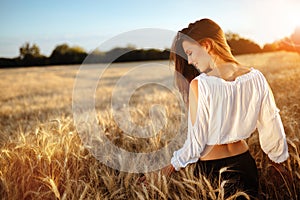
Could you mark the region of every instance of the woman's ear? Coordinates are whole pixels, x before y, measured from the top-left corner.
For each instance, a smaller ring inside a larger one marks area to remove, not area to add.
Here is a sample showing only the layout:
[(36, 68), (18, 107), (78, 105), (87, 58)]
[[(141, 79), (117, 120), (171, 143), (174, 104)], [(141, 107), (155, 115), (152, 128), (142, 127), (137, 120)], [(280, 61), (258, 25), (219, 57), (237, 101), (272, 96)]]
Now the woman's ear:
[(208, 53), (210, 53), (211, 52), (213, 48), (212, 47), (212, 41), (210, 40), (205, 40), (204, 43), (205, 43), (205, 47)]
[(212, 48), (212, 42), (211, 41), (207, 39), (208, 40), (205, 40), (201, 42), (201, 46), (209, 53), (211, 52)]

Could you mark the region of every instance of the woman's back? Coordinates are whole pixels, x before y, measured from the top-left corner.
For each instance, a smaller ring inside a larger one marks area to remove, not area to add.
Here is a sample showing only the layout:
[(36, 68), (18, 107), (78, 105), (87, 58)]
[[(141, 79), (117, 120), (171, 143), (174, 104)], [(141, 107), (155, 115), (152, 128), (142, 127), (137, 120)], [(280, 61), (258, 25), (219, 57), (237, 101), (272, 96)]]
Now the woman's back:
[[(264, 85), (258, 71), (252, 68), (249, 73), (239, 76), (233, 81), (225, 81), (224, 79), (213, 76), (209, 76), (203, 73), (196, 78), (198, 81), (198, 102), (201, 101), (198, 105), (204, 104), (207, 110), (208, 118), (207, 128), (208, 132), (207, 144), (210, 145), (231, 143), (243, 139), (248, 138), (255, 129), (256, 123), (260, 108), (258, 105), (260, 104), (262, 97), (262, 93)], [(203, 107), (198, 106), (198, 112), (202, 111)], [(200, 120), (201, 116), (198, 115)]]
[[(206, 146), (202, 154), (201, 160), (212, 160), (229, 157), (241, 154), (245, 152), (249, 149), (247, 143), (243, 140), (239, 140), (241, 141), (233, 142), (228, 144), (216, 145), (206, 145)], [(213, 72), (207, 74), (210, 76), (216, 76), (226, 81), (235, 81), (238, 77), (248, 73), (253, 69), (248, 68), (248, 67), (232, 65), (228, 65), (228, 69), (226, 66), (221, 69), (225, 69), (221, 71), (219, 69), (217, 72), (211, 71)]]

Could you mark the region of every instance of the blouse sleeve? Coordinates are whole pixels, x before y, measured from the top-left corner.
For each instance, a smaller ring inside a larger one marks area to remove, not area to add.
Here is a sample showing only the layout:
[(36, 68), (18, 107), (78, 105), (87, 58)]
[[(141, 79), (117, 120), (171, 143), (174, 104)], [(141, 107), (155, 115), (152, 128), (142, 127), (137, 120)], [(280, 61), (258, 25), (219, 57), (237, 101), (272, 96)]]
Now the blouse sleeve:
[(257, 128), (258, 128), (260, 144), (262, 149), (268, 156), (271, 160), (277, 163), (280, 163), (284, 161), (289, 157), (288, 150), (285, 133), (279, 112), (280, 110), (277, 108), (272, 91), (266, 80), (264, 79), (265, 90), (262, 100), (261, 107), (258, 118), (257, 123)]
[(188, 128), (187, 137), (183, 146), (178, 150), (174, 152), (171, 161), (171, 163), (177, 172), (182, 168), (187, 166), (189, 164), (197, 162), (200, 157), (201, 153), (204, 149), (207, 140), (208, 118), (208, 114), (206, 104), (204, 98), (199, 89), (199, 81), (198, 83), (198, 101), (196, 118), (194, 124), (192, 124), (190, 111), (190, 107), (189, 105), (188, 118)]

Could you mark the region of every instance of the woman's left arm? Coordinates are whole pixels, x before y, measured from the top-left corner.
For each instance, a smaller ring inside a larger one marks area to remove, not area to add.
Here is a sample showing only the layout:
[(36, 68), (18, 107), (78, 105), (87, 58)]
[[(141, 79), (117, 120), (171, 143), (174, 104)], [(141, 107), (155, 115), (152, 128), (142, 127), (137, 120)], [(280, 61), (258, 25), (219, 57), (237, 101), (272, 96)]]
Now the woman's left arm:
[(288, 147), (285, 133), (282, 121), (279, 112), (280, 110), (277, 108), (272, 90), (265, 80), (265, 90), (261, 105), (261, 109), (258, 118), (257, 123), (257, 127), (259, 134), (259, 139), (261, 147), (263, 150), (269, 157), (273, 162), (278, 163), (284, 162), (289, 156), (288, 151)]

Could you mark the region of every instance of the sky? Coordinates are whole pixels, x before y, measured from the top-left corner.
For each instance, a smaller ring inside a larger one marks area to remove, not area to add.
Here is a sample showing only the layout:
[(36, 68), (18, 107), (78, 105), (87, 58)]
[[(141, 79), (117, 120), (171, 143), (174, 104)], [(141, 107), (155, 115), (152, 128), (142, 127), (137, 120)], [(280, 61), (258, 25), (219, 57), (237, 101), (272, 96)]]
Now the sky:
[[(107, 51), (117, 46), (133, 45), (138, 48), (150, 47), (159, 48), (170, 48), (173, 37), (177, 31), (202, 18), (209, 18), (218, 23), (225, 32), (230, 31), (238, 34), (242, 37), (252, 40), (261, 46), (291, 35), (300, 24), (300, 0), (187, 0), (183, 1), (173, 0), (128, 0), (124, 1), (110, 0), (80, 0), (76, 1), (56, 0), (0, 0), (0, 57), (12, 58), (19, 56), (19, 47), (28, 42), (39, 46), (43, 55), (49, 56), (56, 46), (65, 43), (71, 46), (82, 46), (88, 53), (97, 48), (101, 51)], [(144, 36), (135, 30), (142, 30), (146, 33), (148, 28), (162, 30), (167, 30), (170, 34), (166, 37), (157, 38), (157, 41), (150, 44), (143, 43), (149, 36)], [(134, 37), (127, 40), (122, 36), (126, 33)]]

